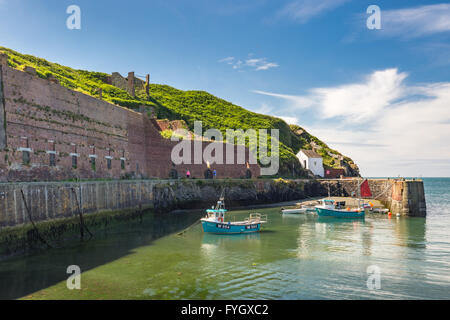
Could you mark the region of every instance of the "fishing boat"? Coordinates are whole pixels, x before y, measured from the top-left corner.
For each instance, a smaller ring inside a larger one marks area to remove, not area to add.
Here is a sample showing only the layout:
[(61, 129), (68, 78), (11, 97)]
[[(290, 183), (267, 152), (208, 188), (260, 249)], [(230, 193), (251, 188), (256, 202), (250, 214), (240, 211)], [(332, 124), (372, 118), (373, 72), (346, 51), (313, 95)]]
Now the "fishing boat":
[(357, 206), (359, 207), (354, 209), (347, 208), (342, 208), (342, 203), (346, 202), (336, 202), (331, 199), (322, 199), (320, 205), (315, 206), (315, 209), (319, 217), (327, 217), (350, 218), (364, 218), (366, 209), (361, 206)]
[(227, 211), (225, 208), (225, 203), (223, 198), (220, 198), (217, 203), (216, 206), (206, 210), (206, 217), (202, 218), (201, 220), (203, 231), (207, 233), (224, 234), (235, 234), (250, 233), (259, 232), (261, 229), (261, 224), (266, 223), (267, 221), (267, 216), (259, 213), (251, 213), (248, 218), (242, 221), (232, 221), (225, 222), (225, 215)]
[(320, 200), (320, 204), (314, 207), (319, 217), (326, 217), (349, 218), (364, 218), (366, 212), (372, 207), (368, 204), (361, 204), (362, 199), (359, 197), (373, 197), (369, 185), (368, 180), (364, 179), (362, 183), (358, 185), (357, 189), (358, 193), (357, 200), (358, 198), (358, 204), (357, 208), (353, 208), (345, 207), (345, 201), (337, 202), (330, 198), (330, 191), (328, 187), (328, 198)]

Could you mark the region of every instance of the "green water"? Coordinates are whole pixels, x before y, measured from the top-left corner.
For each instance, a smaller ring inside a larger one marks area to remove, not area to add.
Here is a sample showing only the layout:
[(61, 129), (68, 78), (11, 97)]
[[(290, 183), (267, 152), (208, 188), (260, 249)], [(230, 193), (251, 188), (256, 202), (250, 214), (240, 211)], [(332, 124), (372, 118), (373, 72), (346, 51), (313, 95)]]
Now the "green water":
[[(450, 179), (443, 182), (425, 183), (428, 200), (428, 218), (389, 218), (385, 215), (367, 215), (365, 220), (345, 221), (326, 218), (321, 219), (313, 215), (280, 215), (279, 208), (255, 210), (269, 216), (269, 222), (261, 233), (246, 235), (216, 235), (204, 234), (198, 221), (201, 213), (180, 213), (155, 217), (150, 214), (143, 222), (116, 228), (83, 245), (64, 249), (54, 249), (47, 252), (0, 262), (0, 298), (60, 299), (436, 299), (450, 299), (450, 223), (449, 196), (442, 204), (442, 193), (449, 192)], [(67, 290), (66, 285), (66, 269), (71, 263), (81, 266), (81, 290)], [(379, 266), (382, 287), (378, 290), (369, 290), (367, 286), (367, 268), (372, 265)], [(229, 216), (236, 220), (246, 217), (250, 211), (232, 211)]]

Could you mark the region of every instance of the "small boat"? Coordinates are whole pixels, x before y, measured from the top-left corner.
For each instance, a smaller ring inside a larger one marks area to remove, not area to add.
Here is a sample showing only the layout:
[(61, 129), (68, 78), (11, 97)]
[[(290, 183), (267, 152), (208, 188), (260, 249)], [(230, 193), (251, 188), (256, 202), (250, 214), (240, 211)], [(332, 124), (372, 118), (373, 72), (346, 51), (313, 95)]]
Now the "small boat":
[(207, 233), (224, 234), (237, 234), (259, 232), (261, 229), (261, 224), (266, 223), (267, 221), (267, 216), (256, 213), (251, 213), (250, 216), (243, 221), (226, 222), (224, 221), (226, 212), (225, 205), (223, 198), (222, 198), (217, 202), (216, 206), (206, 210), (206, 217), (202, 218), (201, 220), (203, 231)]
[(351, 209), (349, 208), (343, 209), (345, 202), (341, 202), (337, 203), (331, 199), (322, 199), (320, 205), (315, 206), (315, 209), (319, 217), (327, 217), (350, 218), (365, 218), (365, 209), (361, 206), (355, 209)]
[(281, 210), (281, 213), (284, 214), (302, 214), (310, 212), (315, 212), (315, 208), (313, 207), (301, 207), (299, 208), (286, 209), (282, 208)]

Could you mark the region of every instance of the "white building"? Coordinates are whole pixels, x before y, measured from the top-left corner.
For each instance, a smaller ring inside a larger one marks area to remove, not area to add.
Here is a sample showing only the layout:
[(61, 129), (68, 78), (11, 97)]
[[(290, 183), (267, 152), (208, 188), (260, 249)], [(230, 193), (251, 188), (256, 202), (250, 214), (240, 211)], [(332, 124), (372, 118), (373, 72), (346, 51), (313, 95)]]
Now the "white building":
[(312, 150), (307, 150), (301, 149), (296, 155), (300, 162), (303, 168), (310, 170), (313, 174), (322, 177), (324, 177), (324, 171), (322, 155), (321, 157), (319, 154)]

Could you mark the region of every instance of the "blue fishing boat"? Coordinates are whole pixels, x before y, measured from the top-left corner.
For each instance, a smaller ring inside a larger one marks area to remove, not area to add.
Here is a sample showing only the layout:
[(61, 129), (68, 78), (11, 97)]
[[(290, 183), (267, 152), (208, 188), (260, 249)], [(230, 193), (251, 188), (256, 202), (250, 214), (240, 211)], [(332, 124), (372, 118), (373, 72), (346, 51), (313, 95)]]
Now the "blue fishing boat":
[(360, 206), (354, 209), (346, 208), (342, 208), (345, 204), (345, 202), (336, 203), (333, 199), (322, 199), (320, 205), (315, 206), (316, 211), (319, 217), (325, 217), (348, 218), (365, 218), (365, 209)]
[(223, 198), (222, 198), (217, 202), (216, 206), (206, 210), (206, 217), (202, 218), (201, 220), (203, 231), (207, 233), (224, 234), (235, 234), (250, 233), (259, 232), (261, 229), (261, 224), (266, 223), (267, 221), (267, 216), (256, 213), (251, 213), (249, 217), (242, 221), (225, 222), (224, 220), (227, 209), (225, 209), (225, 204)]

